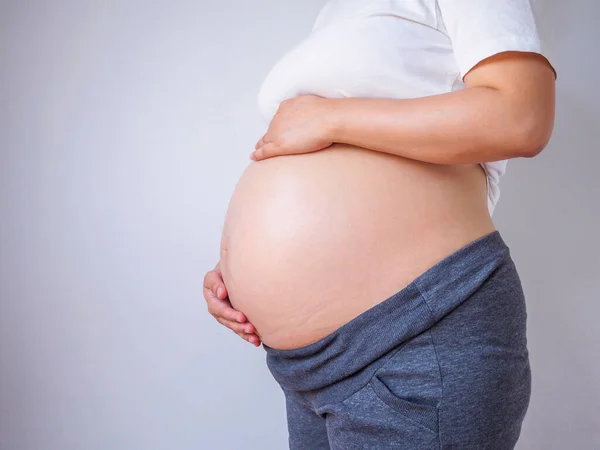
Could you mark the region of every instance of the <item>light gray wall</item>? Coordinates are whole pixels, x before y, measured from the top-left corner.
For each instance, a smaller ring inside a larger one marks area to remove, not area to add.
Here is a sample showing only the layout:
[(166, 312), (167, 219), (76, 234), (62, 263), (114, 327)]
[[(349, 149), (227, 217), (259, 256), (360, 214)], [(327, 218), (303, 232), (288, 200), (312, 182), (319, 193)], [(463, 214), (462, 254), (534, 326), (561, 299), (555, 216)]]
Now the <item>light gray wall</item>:
[(600, 450), (600, 328), (597, 317), (600, 312), (600, 181), (597, 171), (600, 167), (600, 94), (598, 87), (600, 64), (597, 44), (600, 40), (595, 0), (576, 0), (568, 1), (540, 0), (535, 4), (541, 36), (558, 70), (556, 126), (551, 144), (536, 158), (510, 161), (503, 185), (503, 196), (494, 215), (496, 226), (504, 232), (519, 270), (527, 297), (529, 330), (528, 335), (533, 381), (531, 405), (523, 427), (520, 449), (558, 450), (563, 449)]
[[(284, 397), (265, 366), (264, 353), (217, 323), (207, 312), (201, 289), (204, 273), (217, 262), (222, 221), (235, 183), (249, 162), (248, 155), (266, 128), (255, 106), (259, 85), (274, 61), (307, 33), (322, 1), (283, 2), (278, 0), (231, 1), (1, 1), (0, 6), (0, 450), (113, 450), (284, 449), (287, 445)], [(537, 158), (510, 161), (494, 219), (510, 248), (521, 275), (528, 301), (530, 350), (533, 375), (532, 400), (518, 449), (600, 449), (600, 370), (599, 353), (600, 241), (597, 234), (600, 185), (594, 174), (600, 162), (600, 96), (597, 89), (599, 65), (594, 49), (600, 37), (591, 0), (547, 1), (537, 3), (541, 33), (559, 73), (557, 125), (551, 145)]]

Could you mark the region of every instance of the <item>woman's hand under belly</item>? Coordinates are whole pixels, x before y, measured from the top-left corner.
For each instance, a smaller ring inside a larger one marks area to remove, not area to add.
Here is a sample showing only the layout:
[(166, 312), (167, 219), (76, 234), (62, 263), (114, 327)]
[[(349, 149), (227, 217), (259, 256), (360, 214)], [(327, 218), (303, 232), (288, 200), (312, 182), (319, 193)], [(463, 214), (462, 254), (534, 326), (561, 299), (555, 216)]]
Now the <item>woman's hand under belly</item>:
[(221, 244), (221, 269), (231, 304), (244, 313), (256, 328), (264, 343), (274, 348), (295, 348), (315, 342), (366, 310), (392, 295), (445, 256), (494, 229), (487, 207), (485, 175), (479, 165), (447, 165), (431, 164), (342, 144), (336, 144), (315, 153), (275, 157), (250, 164), (236, 185), (225, 219)]

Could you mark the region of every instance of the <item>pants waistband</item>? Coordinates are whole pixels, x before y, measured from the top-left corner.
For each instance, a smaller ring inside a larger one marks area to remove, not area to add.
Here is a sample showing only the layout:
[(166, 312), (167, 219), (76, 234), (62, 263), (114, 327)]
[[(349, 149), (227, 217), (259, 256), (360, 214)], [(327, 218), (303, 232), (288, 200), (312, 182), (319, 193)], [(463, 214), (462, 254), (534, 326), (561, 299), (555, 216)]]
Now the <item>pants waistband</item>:
[(398, 292), (359, 315), (318, 341), (302, 347), (291, 349), (274, 349), (264, 344), (268, 368), (282, 388), (297, 391), (309, 391), (321, 389), (335, 390), (335, 383), (352, 375), (359, 383), (370, 376), (370, 364), (379, 359), (383, 361), (388, 353), (399, 345), (429, 328), (464, 301), (478, 289), (511, 254), (498, 230), (494, 230), (459, 249), (431, 267)]

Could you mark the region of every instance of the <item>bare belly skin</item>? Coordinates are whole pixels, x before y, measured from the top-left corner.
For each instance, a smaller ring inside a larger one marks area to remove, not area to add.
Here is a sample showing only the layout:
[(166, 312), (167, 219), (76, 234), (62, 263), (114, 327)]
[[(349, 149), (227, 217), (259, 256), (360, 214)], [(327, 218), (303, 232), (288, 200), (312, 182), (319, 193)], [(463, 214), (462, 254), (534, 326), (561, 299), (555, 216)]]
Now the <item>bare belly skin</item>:
[(324, 150), (306, 154), (275, 157), (251, 163), (242, 175), (233, 193), (224, 222), (221, 244), (221, 271), (233, 307), (243, 312), (254, 326), (263, 343), (277, 349), (298, 348), (317, 341), (368, 309), (383, 301), (404, 287), (434, 264), (470, 242), (496, 229), (488, 213), (485, 173), (479, 164), (455, 165), (432, 164), (338, 143)]

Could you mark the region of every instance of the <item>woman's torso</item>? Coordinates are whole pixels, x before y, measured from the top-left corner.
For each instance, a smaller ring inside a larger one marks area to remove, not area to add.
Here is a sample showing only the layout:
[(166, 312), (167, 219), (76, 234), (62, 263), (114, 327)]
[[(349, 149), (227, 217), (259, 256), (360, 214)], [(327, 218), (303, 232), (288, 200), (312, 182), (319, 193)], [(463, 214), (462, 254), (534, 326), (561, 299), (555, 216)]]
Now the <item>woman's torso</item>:
[[(364, 311), (392, 295), (438, 261), (470, 242), (494, 230), (489, 211), (485, 172), (480, 164), (460, 165), (433, 164), (337, 143), (324, 150), (307, 154), (275, 157), (250, 164), (240, 179), (232, 196), (224, 223), (221, 247), (221, 268), (232, 305), (244, 313), (256, 328), (263, 342), (273, 348), (295, 348), (315, 342)], [(278, 102), (301, 91), (326, 97), (345, 96), (402, 97), (432, 95), (436, 90), (451, 89), (455, 78), (452, 74), (442, 75), (437, 82), (427, 81), (427, 72), (443, 60), (445, 51), (432, 51), (429, 56), (411, 52), (412, 44), (385, 43), (388, 29), (373, 21), (397, 20), (393, 25), (422, 33), (425, 25), (383, 14), (359, 20), (346, 10), (347, 19), (319, 28), (323, 23), (316, 22), (314, 32), (275, 66), (262, 86), (259, 102), (264, 117), (269, 121)], [(378, 71), (374, 76), (379, 82), (370, 86), (368, 80), (353, 78), (352, 66), (362, 57), (361, 64), (369, 61), (374, 50), (403, 61), (408, 70), (422, 71), (422, 84), (409, 75), (394, 82), (394, 71)], [(380, 28), (371, 40), (352, 40), (356, 26)], [(284, 81), (290, 70), (295, 70), (298, 81), (292, 86)], [(328, 78), (315, 68), (329, 64)], [(320, 20), (332, 11), (324, 8), (319, 16)]]

